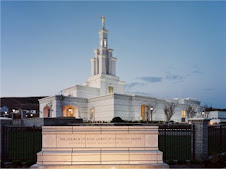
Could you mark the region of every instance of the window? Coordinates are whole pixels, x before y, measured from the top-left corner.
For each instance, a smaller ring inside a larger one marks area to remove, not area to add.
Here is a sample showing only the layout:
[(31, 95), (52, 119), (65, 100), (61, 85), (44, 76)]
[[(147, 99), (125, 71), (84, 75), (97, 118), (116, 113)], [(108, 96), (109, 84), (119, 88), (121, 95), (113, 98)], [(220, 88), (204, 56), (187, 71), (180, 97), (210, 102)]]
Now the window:
[(107, 47), (107, 41), (105, 37), (104, 42), (104, 47)]
[(73, 109), (71, 108), (70, 107), (67, 111), (67, 117), (73, 117), (74, 113)]
[(185, 118), (186, 116), (186, 111), (184, 110), (182, 110), (182, 118)]
[(92, 109), (94, 108), (90, 109), (90, 120), (92, 120), (94, 115), (94, 109)]
[(141, 105), (141, 119), (144, 120), (145, 120), (145, 105)]
[(108, 94), (110, 94), (114, 93), (114, 88), (112, 86), (108, 86)]

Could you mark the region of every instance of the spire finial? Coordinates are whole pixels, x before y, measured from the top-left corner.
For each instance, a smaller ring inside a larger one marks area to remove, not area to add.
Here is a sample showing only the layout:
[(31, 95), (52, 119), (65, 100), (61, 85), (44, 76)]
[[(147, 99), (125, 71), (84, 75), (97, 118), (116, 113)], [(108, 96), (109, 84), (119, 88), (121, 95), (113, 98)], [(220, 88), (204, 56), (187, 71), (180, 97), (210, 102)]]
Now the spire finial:
[(102, 29), (105, 29), (105, 17), (104, 16), (100, 16), (100, 17), (102, 21)]

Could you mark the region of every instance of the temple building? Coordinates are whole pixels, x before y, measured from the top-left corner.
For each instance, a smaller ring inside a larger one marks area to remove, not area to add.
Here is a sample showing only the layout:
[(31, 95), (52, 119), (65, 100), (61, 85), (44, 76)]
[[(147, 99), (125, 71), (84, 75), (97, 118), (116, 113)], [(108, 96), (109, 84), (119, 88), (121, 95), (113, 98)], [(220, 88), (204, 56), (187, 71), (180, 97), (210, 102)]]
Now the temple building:
[(102, 16), (102, 28), (99, 32), (99, 48), (94, 51), (94, 56), (91, 60), (91, 75), (86, 82), (81, 85), (76, 85), (62, 90), (62, 94), (43, 98), (39, 100), (40, 116), (41, 118), (56, 117), (70, 117), (81, 118), (88, 121), (111, 121), (115, 117), (120, 117), (124, 120), (134, 121), (141, 120), (150, 120), (150, 116), (149, 111), (152, 111), (153, 116), (151, 120), (165, 121), (166, 119), (164, 112), (165, 105), (169, 103), (176, 103), (176, 113), (173, 115), (172, 120), (180, 122), (182, 118), (186, 118), (186, 113), (184, 110), (190, 105), (198, 112), (200, 108), (200, 102), (195, 99), (185, 98), (187, 99), (160, 99), (158, 98), (128, 93), (124, 91), (125, 82), (120, 80), (120, 79), (116, 74), (116, 66), (117, 58), (113, 56), (113, 49), (108, 47), (108, 30), (105, 29), (105, 18)]

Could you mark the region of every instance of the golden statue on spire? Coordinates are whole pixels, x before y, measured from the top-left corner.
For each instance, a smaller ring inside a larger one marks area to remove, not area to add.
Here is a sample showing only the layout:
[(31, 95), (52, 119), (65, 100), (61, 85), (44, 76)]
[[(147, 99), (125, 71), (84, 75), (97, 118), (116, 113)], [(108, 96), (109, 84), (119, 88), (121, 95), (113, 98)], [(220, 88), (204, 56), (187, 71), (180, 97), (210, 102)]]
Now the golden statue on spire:
[(105, 17), (104, 16), (100, 16), (100, 17), (102, 21), (102, 29), (105, 29)]

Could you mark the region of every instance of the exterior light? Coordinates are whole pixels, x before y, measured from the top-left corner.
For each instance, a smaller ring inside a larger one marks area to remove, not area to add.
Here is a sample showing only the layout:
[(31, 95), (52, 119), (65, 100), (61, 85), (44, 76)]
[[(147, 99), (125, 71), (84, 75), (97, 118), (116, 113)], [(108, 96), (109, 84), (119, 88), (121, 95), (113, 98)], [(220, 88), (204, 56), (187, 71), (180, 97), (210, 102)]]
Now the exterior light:
[(33, 115), (34, 114), (31, 114), (31, 118)]
[(205, 116), (205, 112), (203, 110), (202, 115), (204, 118)]
[(154, 108), (152, 107), (150, 109), (152, 112)]
[(12, 109), (13, 112), (15, 112), (15, 109)]
[(5, 113), (6, 114), (7, 114), (6, 110)]

